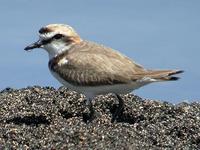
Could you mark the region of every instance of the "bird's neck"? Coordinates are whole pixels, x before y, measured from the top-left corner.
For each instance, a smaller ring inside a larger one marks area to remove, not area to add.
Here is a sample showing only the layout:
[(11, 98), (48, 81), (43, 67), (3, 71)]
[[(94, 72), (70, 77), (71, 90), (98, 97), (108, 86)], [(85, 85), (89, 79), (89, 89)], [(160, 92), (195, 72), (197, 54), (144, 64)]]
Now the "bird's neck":
[(69, 50), (72, 46), (74, 44), (68, 44), (61, 42), (63, 43), (59, 42), (61, 43), (52, 43), (45, 46), (44, 49), (48, 52), (49, 56), (49, 59), (53, 59), (51, 58), (55, 57), (60, 54), (64, 52), (65, 51)]

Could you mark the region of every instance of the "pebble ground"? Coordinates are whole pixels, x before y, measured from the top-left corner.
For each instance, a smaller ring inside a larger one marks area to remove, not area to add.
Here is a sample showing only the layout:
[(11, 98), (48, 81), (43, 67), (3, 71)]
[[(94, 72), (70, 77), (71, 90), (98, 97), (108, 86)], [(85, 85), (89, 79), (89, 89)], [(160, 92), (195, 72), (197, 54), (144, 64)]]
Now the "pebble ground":
[(0, 92), (0, 149), (56, 149), (70, 149), (74, 150), (79, 149), (114, 149), (128, 150), (151, 149), (167, 149), (165, 150), (178, 149), (186, 150), (193, 149), (200, 149), (200, 102), (188, 103), (182, 103), (175, 105), (165, 102), (161, 102), (154, 100), (143, 99), (135, 95), (130, 94), (121, 96), (125, 102), (125, 106), (123, 111), (114, 123), (111, 123), (111, 119), (115, 111), (118, 106), (118, 102), (112, 94), (96, 97), (93, 102), (94, 108), (96, 112), (94, 120), (90, 122), (88, 118), (89, 109), (85, 105), (84, 96), (62, 87), (57, 90), (51, 87), (43, 87), (35, 86), (16, 90), (9, 88), (5, 89)]

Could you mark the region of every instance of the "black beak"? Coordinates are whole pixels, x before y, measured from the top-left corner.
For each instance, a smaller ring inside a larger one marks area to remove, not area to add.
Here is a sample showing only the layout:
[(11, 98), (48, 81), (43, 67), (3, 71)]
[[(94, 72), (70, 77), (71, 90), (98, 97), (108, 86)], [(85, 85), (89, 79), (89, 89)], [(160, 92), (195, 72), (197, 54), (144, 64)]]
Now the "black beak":
[(38, 41), (34, 43), (29, 45), (30, 46), (25, 47), (24, 50), (28, 51), (35, 48), (40, 48), (43, 44), (44, 43), (40, 40), (38, 40)]

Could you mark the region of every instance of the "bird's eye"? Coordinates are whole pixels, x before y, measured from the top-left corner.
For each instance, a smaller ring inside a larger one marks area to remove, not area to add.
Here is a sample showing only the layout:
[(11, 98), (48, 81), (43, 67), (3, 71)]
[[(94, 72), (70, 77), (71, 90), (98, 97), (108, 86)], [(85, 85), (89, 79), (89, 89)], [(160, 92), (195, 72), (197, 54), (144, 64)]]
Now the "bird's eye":
[(61, 34), (57, 34), (52, 38), (57, 39), (59, 39), (63, 37), (63, 35)]

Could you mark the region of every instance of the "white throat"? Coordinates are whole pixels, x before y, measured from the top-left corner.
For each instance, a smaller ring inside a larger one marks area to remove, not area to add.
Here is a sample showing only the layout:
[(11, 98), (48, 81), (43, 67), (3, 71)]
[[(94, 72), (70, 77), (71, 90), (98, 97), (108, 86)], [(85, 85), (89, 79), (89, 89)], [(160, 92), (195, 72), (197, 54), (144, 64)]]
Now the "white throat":
[(60, 41), (56, 41), (54, 42), (50, 42), (52, 43), (43, 46), (43, 48), (47, 51), (49, 55), (49, 59), (50, 59), (56, 56), (64, 51), (69, 50), (71, 48), (72, 44), (68, 44), (67, 46), (67, 43)]

